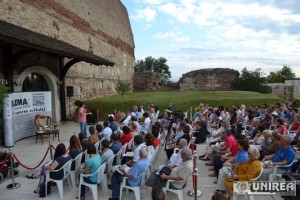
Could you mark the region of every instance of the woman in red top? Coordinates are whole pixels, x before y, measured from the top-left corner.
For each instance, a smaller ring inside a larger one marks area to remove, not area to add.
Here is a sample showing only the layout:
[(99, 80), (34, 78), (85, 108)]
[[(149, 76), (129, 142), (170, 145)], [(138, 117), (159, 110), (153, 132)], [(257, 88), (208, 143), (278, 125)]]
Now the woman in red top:
[(159, 128), (157, 127), (156, 129), (153, 125), (152, 130), (153, 140), (153, 144), (154, 148), (155, 148), (160, 145), (160, 139), (158, 139), (159, 133)]
[(298, 114), (297, 113), (294, 117), (294, 120), (292, 124), (291, 125), (290, 131), (295, 132), (296, 132), (300, 124), (300, 115)]
[(130, 130), (127, 126), (123, 126), (122, 129), (123, 133), (119, 140), (119, 141), (122, 145), (123, 147), (124, 145), (125, 144), (131, 141), (132, 137), (131, 132), (130, 134)]
[(279, 118), (278, 120), (277, 118), (277, 123), (278, 123), (277, 127), (278, 127), (277, 131), (282, 135), (287, 135), (287, 128), (284, 124), (283, 120)]

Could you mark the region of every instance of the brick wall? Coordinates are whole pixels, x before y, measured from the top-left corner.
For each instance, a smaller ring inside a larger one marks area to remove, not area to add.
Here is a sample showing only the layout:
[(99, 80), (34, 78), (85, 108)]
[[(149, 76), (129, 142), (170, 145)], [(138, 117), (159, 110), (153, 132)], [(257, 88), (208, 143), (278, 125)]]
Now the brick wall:
[[(90, 99), (115, 94), (114, 85), (118, 79), (132, 82), (134, 55), (134, 41), (127, 11), (120, 0), (0, 0), (0, 20), (10, 23), (65, 42), (106, 59), (115, 63), (114, 67), (102, 66), (96, 66), (83, 62), (78, 63), (70, 68), (66, 77), (66, 86), (70, 85), (74, 87), (74, 96), (71, 101)], [(38, 64), (46, 66), (55, 74), (57, 69), (57, 58), (52, 58), (48, 55), (44, 60), (40, 60)], [(28, 61), (28, 55), (27, 58), (19, 63), (20, 67), (13, 74), (17, 78), (22, 71), (22, 65)], [(6, 66), (0, 65), (0, 72)], [(34, 61), (37, 55), (32, 55)], [(68, 98), (66, 103), (68, 105)]]

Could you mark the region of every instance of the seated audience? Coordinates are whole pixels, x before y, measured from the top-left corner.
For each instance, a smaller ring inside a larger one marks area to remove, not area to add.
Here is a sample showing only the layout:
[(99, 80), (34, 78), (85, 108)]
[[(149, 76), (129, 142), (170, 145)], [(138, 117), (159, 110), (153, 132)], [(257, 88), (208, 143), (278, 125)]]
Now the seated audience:
[[(74, 136), (71, 136), (69, 143), (70, 143), (69, 150), (70, 148), (69, 153), (69, 154), (73, 160), (75, 158), (82, 152), (82, 147), (78, 138), (76, 135), (72, 135)], [(71, 170), (75, 170), (75, 161), (72, 162)]]
[(248, 155), (249, 157), (248, 161), (242, 164), (241, 164), (234, 169), (234, 171), (233, 175), (228, 175), (226, 178), (225, 183), (227, 188), (228, 196), (231, 199), (233, 199), (233, 181), (248, 181), (252, 179), (257, 177), (260, 173), (261, 169), (261, 165), (259, 159), (258, 161), (259, 155), (259, 150), (256, 148), (250, 147), (248, 151)]
[(155, 151), (155, 149), (153, 145), (153, 135), (151, 133), (147, 133), (144, 138), (145, 140), (145, 144), (147, 147), (149, 151), (150, 157), (152, 157)]
[(102, 138), (107, 138), (113, 133), (111, 128), (109, 127), (109, 123), (106, 121), (103, 122), (104, 130), (103, 128)]
[(283, 120), (281, 119), (277, 119), (277, 124), (278, 122), (277, 127), (277, 131), (282, 135), (287, 135), (287, 128), (284, 124)]
[(118, 135), (116, 133), (112, 133), (114, 134), (111, 134), (111, 143), (112, 143), (110, 148), (114, 153), (115, 154), (116, 154), (121, 150), (122, 146), (121, 142), (118, 140)]
[(155, 148), (160, 145), (160, 139), (158, 139), (159, 135), (159, 129), (155, 126), (153, 126), (152, 129), (152, 135), (154, 136), (153, 141), (153, 145)]
[(195, 138), (196, 136), (195, 143), (196, 144), (200, 144), (205, 142), (206, 140), (207, 130), (206, 121), (202, 120), (204, 121), (197, 121), (196, 124), (196, 129), (193, 135), (194, 135)]
[(113, 134), (115, 131), (117, 131), (118, 127), (116, 123), (114, 121), (114, 117), (113, 116), (109, 116), (108, 119), (109, 124), (109, 128), (111, 128)]
[[(280, 147), (279, 148), (276, 152), (277, 153), (264, 156), (262, 161), (265, 162), (264, 164), (264, 168), (265, 168), (261, 177), (261, 180), (268, 180), (269, 176), (273, 171), (272, 165), (273, 166), (284, 166), (290, 164), (294, 161), (295, 156), (295, 152), (291, 146), (290, 147), (291, 137), (287, 135), (283, 135), (285, 136), (282, 136), (280, 141), (279, 142)], [(283, 173), (290, 168), (286, 167), (281, 167), (277, 169), (277, 173)], [(266, 162), (264, 161), (271, 160), (271, 162)]]
[(120, 168), (120, 170), (123, 174), (118, 173), (120, 172), (115, 171), (112, 176), (111, 181), (111, 185), (109, 185), (109, 188), (112, 189), (112, 198), (109, 199), (119, 199), (120, 193), (120, 186), (123, 181), (123, 176), (128, 177), (127, 184), (128, 185), (133, 187), (141, 185), (142, 177), (137, 177), (140, 175), (145, 172), (149, 167), (150, 163), (149, 159), (147, 159), (149, 153), (147, 147), (143, 146), (145, 147), (140, 148), (139, 151), (139, 158), (129, 170), (127, 171), (126, 172), (124, 168)]
[(97, 134), (96, 133), (95, 127), (94, 126), (90, 126), (89, 129), (90, 136), (88, 138), (89, 144), (94, 144), (98, 142), (99, 140), (99, 138)]
[(177, 167), (173, 168), (170, 174), (168, 175), (163, 173), (159, 175), (155, 174), (159, 171), (155, 170), (153, 171), (148, 179), (145, 184), (145, 185), (141, 186), (142, 191), (147, 189), (147, 187), (157, 188), (157, 187), (161, 188), (166, 187), (167, 180), (175, 180), (175, 182), (170, 183), (170, 188), (173, 189), (180, 189), (184, 187), (186, 185), (188, 177), (192, 174), (193, 170), (192, 153), (191, 149), (190, 149), (186, 147), (181, 150), (181, 155), (182, 161)]
[[(101, 159), (99, 155), (96, 151), (96, 149), (95, 145), (91, 144), (89, 144), (87, 150), (88, 155), (89, 153), (89, 158), (85, 163), (85, 165), (83, 169), (81, 169), (81, 173), (86, 174), (92, 174), (96, 172), (97, 170), (101, 165)], [(98, 174), (95, 174), (95, 175), (88, 177), (83, 177), (84, 182), (91, 184), (97, 184), (98, 180)], [(80, 192), (80, 199), (83, 200), (85, 199), (85, 192), (86, 187), (85, 185), (81, 185)]]
[(123, 133), (119, 140), (119, 141), (122, 145), (123, 146), (127, 143), (131, 141), (133, 137), (132, 136), (130, 132), (130, 130), (127, 126), (123, 126), (122, 129)]
[[(248, 161), (248, 153), (249, 145), (248, 141), (244, 139), (241, 139), (237, 141), (239, 149), (238, 154), (237, 152), (236, 156), (233, 156), (229, 159), (223, 163), (223, 167), (237, 168), (239, 166), (247, 161)], [(220, 193), (225, 194), (226, 192), (225, 178), (225, 174), (223, 169), (221, 163), (218, 163), (214, 162), (214, 166), (215, 170), (216, 171), (218, 176), (217, 185), (217, 189), (215, 193)]]
[(281, 136), (277, 131), (265, 130), (264, 133), (267, 132), (267, 137), (269, 137), (264, 140), (270, 142), (267, 142), (262, 145), (261, 144), (260, 155), (260, 160), (264, 158), (265, 154), (266, 155), (274, 154), (278, 149), (280, 147), (279, 142), (281, 140)]
[(183, 132), (184, 134), (179, 138), (178, 139), (176, 143), (168, 148), (166, 151), (167, 156), (170, 161), (170, 159), (173, 153), (174, 149), (175, 148), (177, 147), (178, 149), (179, 145), (179, 141), (181, 138), (185, 138), (189, 144), (190, 140), (190, 127), (189, 125), (185, 125), (183, 128)]
[(98, 137), (100, 141), (102, 138), (102, 133), (103, 129), (102, 125), (98, 124), (96, 126), (96, 134)]
[[(143, 137), (140, 135), (136, 135), (134, 138), (134, 144), (135, 148), (133, 152), (134, 152), (134, 158), (126, 163), (126, 165), (130, 167), (132, 166), (139, 160), (140, 152), (139, 152), (142, 147), (144, 146), (146, 147), (145, 143), (144, 142)], [(148, 154), (149, 156), (149, 153)]]
[(102, 140), (101, 144), (101, 148), (100, 152), (101, 158), (102, 163), (107, 162), (110, 158), (114, 156), (114, 152), (109, 148), (109, 144), (110, 144), (108, 140), (104, 139), (105, 140)]

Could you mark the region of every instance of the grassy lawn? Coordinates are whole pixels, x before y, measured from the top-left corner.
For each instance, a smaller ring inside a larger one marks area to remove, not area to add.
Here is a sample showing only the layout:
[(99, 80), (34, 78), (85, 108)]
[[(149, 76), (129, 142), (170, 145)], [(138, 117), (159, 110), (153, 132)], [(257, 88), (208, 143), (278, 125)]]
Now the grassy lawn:
[(183, 92), (175, 91), (167, 92), (169, 91), (155, 91), (151, 92), (146, 92), (128, 93), (124, 95), (123, 108), (122, 107), (122, 99), (121, 95), (117, 95), (104, 98), (97, 99), (86, 101), (87, 108), (98, 108), (103, 117), (108, 115), (106, 114), (114, 113), (115, 108), (118, 112), (120, 110), (126, 112), (126, 110), (131, 109), (135, 105), (143, 105), (145, 109), (148, 102), (154, 102), (161, 111), (168, 107), (169, 103), (172, 102), (175, 109), (178, 109), (184, 112), (192, 107), (194, 108), (198, 106), (200, 102), (214, 106), (222, 105), (229, 108), (234, 104), (241, 105), (239, 104), (244, 104), (248, 106), (252, 104), (256, 105), (261, 103), (274, 104), (282, 101), (278, 98), (273, 96), (254, 92), (236, 91), (187, 91)]

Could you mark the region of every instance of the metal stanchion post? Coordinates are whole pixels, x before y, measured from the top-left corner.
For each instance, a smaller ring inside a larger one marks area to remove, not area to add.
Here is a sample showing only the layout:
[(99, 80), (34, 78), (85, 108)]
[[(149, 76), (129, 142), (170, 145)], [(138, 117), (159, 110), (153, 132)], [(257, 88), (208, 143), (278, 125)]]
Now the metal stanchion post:
[(22, 185), (19, 183), (15, 183), (14, 176), (14, 164), (13, 153), (12, 148), (9, 148), (10, 160), (10, 171), (12, 180), (12, 184), (9, 184), (7, 187), (7, 189), (11, 190), (19, 188)]
[(76, 135), (76, 131), (74, 131), (74, 135)]
[(51, 160), (53, 160), (52, 146), (51, 141), (50, 139), (49, 142), (49, 148), (50, 152), (49, 150)]
[[(191, 197), (194, 197), (195, 200), (198, 198), (196, 197), (201, 197), (203, 193), (201, 190), (197, 190), (197, 176), (199, 175), (199, 171), (197, 167), (196, 168), (196, 164), (197, 156), (196, 151), (194, 151), (194, 158), (193, 162), (194, 168), (193, 179), (194, 183), (193, 181), (194, 190), (192, 190), (188, 191), (187, 195)], [(197, 195), (194, 195), (195, 194)]]

